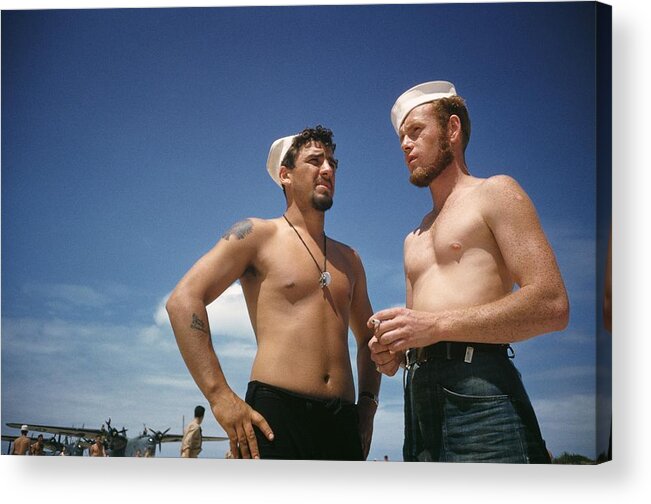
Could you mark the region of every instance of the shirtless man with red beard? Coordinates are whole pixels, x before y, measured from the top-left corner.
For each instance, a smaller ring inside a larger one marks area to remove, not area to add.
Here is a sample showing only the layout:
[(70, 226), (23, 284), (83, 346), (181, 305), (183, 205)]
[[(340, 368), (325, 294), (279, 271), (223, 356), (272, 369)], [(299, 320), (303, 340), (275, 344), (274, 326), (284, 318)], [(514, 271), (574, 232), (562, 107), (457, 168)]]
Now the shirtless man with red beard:
[(392, 109), (391, 116), (413, 184), (429, 189), (434, 207), (404, 242), (404, 265), (406, 280), (406, 307), (379, 311), (367, 323), (376, 333), (369, 346), (379, 370), (391, 377), (403, 363), (406, 367), (404, 460), (412, 461), (544, 463), (550, 462), (534, 412), (517, 371), (509, 358), (514, 356), (509, 344), (552, 331), (562, 330), (567, 325), (569, 309), (567, 296), (556, 260), (539, 222), (532, 201), (514, 179), (500, 174), (483, 180), (469, 174), (464, 154), (470, 138), (470, 118), (464, 101), (448, 81), (422, 83), (400, 95)]
[[(235, 458), (365, 460), (369, 449), (380, 381), (367, 345), (373, 334), (366, 324), (372, 312), (367, 292), (365, 273), (360, 258), (353, 249), (324, 235), (325, 213), (333, 203), (337, 165), (331, 131), (319, 126), (273, 142), (266, 167), (274, 181), (284, 190), (287, 207), (283, 216), (268, 220), (250, 218), (235, 224), (210, 251), (194, 265), (174, 290), (166, 305), (180, 351), (192, 376), (210, 404), (214, 416), (230, 438), (230, 450)], [(212, 345), (206, 306), (219, 296), (239, 278), (258, 346), (245, 399), (239, 398), (227, 383)], [(357, 404), (348, 348), (349, 325), (356, 338), (359, 392)]]

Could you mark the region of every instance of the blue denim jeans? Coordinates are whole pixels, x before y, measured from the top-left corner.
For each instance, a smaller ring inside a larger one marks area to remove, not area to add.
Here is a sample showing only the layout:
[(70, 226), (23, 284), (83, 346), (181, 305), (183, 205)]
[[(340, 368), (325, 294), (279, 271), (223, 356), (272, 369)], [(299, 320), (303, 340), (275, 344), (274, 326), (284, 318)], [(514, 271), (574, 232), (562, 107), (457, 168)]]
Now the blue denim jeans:
[(405, 393), (405, 438), (403, 453), (404, 461), (477, 462), (510, 463), (551, 463), (542, 437), (536, 417), (517, 370), (506, 355), (490, 352), (475, 352), (471, 364), (460, 359), (448, 360), (444, 357), (438, 357), (421, 364), (415, 364), (407, 371)]

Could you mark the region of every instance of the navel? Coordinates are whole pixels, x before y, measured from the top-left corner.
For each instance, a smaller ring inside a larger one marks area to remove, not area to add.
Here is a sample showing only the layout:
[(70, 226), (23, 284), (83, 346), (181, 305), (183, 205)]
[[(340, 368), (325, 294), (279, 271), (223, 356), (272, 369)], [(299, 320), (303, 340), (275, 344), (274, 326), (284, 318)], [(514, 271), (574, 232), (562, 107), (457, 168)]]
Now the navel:
[(330, 380), (330, 376), (329, 374), (325, 374), (323, 377), (324, 383), (328, 384)]

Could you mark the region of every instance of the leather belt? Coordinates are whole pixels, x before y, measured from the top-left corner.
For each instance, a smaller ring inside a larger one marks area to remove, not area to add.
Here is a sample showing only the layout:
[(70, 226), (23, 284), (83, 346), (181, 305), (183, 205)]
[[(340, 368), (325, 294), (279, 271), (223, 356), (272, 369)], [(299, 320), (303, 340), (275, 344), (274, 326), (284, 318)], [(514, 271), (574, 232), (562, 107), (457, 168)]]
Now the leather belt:
[(455, 342), (441, 342), (426, 347), (406, 350), (406, 365), (409, 369), (413, 364), (421, 364), (430, 360), (440, 359), (445, 360), (462, 360), (467, 363), (471, 363), (476, 352), (483, 353), (494, 353), (509, 358), (513, 358), (515, 354), (511, 346), (507, 344), (493, 344), (477, 343)]

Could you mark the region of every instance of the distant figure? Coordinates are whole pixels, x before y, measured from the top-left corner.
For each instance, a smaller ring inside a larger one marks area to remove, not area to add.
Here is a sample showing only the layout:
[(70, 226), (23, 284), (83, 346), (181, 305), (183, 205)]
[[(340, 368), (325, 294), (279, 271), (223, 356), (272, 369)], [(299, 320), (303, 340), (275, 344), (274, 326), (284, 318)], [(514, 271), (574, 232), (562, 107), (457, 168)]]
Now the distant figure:
[(27, 425), (21, 425), (21, 434), (14, 442), (11, 452), (12, 455), (26, 455), (30, 448), (30, 440), (27, 436), (28, 432), (28, 428)]
[(135, 455), (135, 457), (140, 458), (142, 457), (142, 453), (140, 449), (137, 449)]
[(44, 454), (44, 439), (43, 434), (39, 434), (37, 438), (37, 441), (31, 445), (29, 451), (29, 455), (43, 456)]
[(94, 457), (106, 457), (106, 453), (103, 445), (101, 436), (97, 435), (95, 439), (95, 443), (89, 447), (89, 456)]
[(61, 453), (60, 451), (59, 456), (68, 456), (67, 449), (65, 445), (63, 447), (62, 445)]
[(181, 448), (181, 458), (197, 458), (202, 449), (202, 435), (201, 424), (203, 420), (205, 412), (205, 408), (199, 405), (195, 407), (194, 414), (195, 418), (188, 425), (185, 429), (184, 432)]
[(384, 459), (382, 459), (386, 462), (390, 461), (389, 460), (389, 459), (388, 455), (384, 455)]

